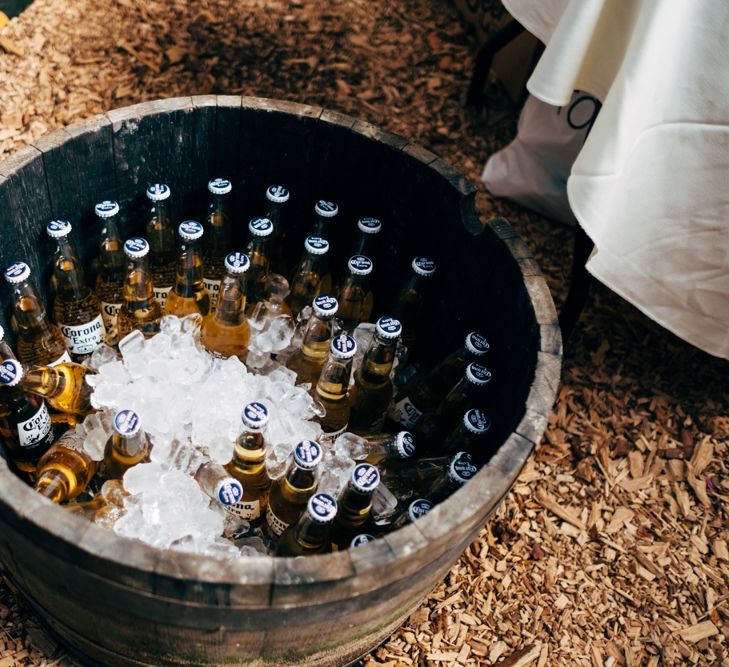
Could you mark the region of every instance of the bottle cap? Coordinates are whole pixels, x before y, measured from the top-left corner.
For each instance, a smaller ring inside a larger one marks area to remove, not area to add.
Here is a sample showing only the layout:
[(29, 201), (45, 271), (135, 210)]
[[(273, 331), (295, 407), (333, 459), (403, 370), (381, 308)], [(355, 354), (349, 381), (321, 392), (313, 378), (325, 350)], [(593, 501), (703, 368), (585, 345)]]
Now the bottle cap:
[(214, 494), (217, 500), (224, 506), (232, 506), (238, 503), (241, 499), (243, 495), (243, 486), (239, 481), (231, 477), (225, 477), (217, 483), (214, 490)]
[(350, 480), (353, 488), (361, 493), (369, 493), (374, 491), (380, 483), (380, 473), (376, 467), (367, 463), (359, 463), (352, 471)]
[(338, 302), (336, 298), (330, 295), (320, 295), (315, 298), (312, 303), (313, 311), (316, 316), (321, 318), (324, 317), (330, 317), (336, 314), (338, 310)]
[(481, 356), (488, 352), (491, 347), (485, 337), (476, 331), (472, 331), (466, 336), (465, 345), (468, 351), (475, 356)]
[(5, 271), (5, 278), (8, 283), (12, 285), (20, 283), (28, 279), (31, 273), (30, 268), (25, 262), (15, 262), (8, 267)]
[(145, 238), (139, 237), (133, 237), (125, 241), (124, 246), (124, 251), (127, 256), (132, 259), (142, 258), (148, 254), (149, 250), (149, 245)]
[(269, 414), (267, 406), (261, 402), (251, 402), (244, 406), (241, 416), (243, 422), (248, 428), (259, 430), (265, 427), (269, 419)]
[(22, 366), (16, 359), (7, 359), (0, 364), (0, 385), (12, 387), (18, 385), (22, 378), (24, 373)]
[(315, 213), (322, 217), (330, 218), (336, 216), (338, 213), (338, 207), (336, 203), (331, 201), (323, 200), (318, 200), (315, 206)]
[(405, 459), (410, 458), (414, 455), (416, 447), (415, 446), (415, 440), (413, 434), (408, 431), (400, 431), (396, 436), (394, 441), (398, 454), (401, 459)]
[(226, 255), (224, 263), (226, 269), (232, 273), (237, 274), (245, 273), (250, 268), (250, 260), (247, 254), (238, 252), (233, 252)]
[(333, 357), (337, 359), (346, 360), (353, 358), (355, 356), (357, 349), (357, 345), (355, 340), (352, 336), (342, 333), (333, 338), (330, 345), (330, 351)]
[(373, 235), (377, 234), (381, 231), (382, 225), (379, 219), (374, 218), (370, 217), (366, 217), (358, 219), (358, 229), (365, 234), (369, 234)]
[(366, 544), (375, 540), (375, 538), (372, 534), (362, 533), (354, 537), (350, 543), (349, 548), (355, 548)]
[(120, 210), (119, 204), (115, 201), (111, 200), (106, 200), (96, 204), (94, 208), (96, 216), (102, 219), (110, 218), (118, 214)]
[(290, 196), (289, 190), (283, 186), (279, 185), (272, 185), (267, 188), (266, 192), (266, 196), (269, 201), (276, 203), (284, 203), (289, 200)]
[(381, 316), (376, 323), (376, 333), (383, 338), (391, 340), (399, 337), (402, 332), (402, 326), (399, 320), (389, 316)]
[(209, 192), (213, 194), (218, 195), (228, 194), (232, 189), (232, 184), (229, 180), (222, 178), (215, 178), (210, 180), (208, 184), (208, 188)]
[(128, 409), (124, 409), (117, 412), (113, 421), (113, 428), (120, 436), (129, 437), (136, 435), (140, 430), (141, 425), (139, 416), (135, 411)]
[(410, 504), (407, 511), (410, 521), (413, 522), (424, 515), (432, 509), (433, 505), (429, 500), (420, 498), (413, 501)]
[(355, 255), (348, 260), (348, 267), (351, 273), (355, 275), (367, 275), (371, 273), (373, 268), (373, 263), (369, 258), (363, 255)]
[(309, 498), (307, 505), (308, 516), (317, 523), (324, 524), (331, 522), (335, 518), (337, 511), (337, 503), (334, 497), (326, 493), (316, 493)]
[(485, 386), (491, 381), (492, 375), (489, 369), (485, 366), (476, 362), (471, 362), (466, 369), (465, 376), (468, 381), (478, 386)]
[(466, 429), (471, 433), (475, 435), (483, 435), (491, 428), (491, 419), (487, 413), (479, 409), (470, 409), (464, 414), (463, 423)]
[(63, 220), (55, 220), (48, 223), (46, 230), (48, 236), (55, 239), (62, 238), (70, 234), (72, 227), (70, 222)]
[(267, 218), (252, 218), (249, 223), (249, 231), (253, 236), (262, 237), (268, 237), (274, 230), (273, 222)]
[(161, 183), (157, 183), (149, 186), (146, 191), (146, 197), (153, 202), (157, 202), (165, 200), (169, 198), (171, 193), (170, 188), (165, 184)]
[(436, 269), (435, 261), (426, 257), (420, 256), (414, 258), (411, 265), (416, 274), (423, 276), (432, 276)]
[(459, 485), (463, 484), (476, 475), (477, 469), (473, 463), (471, 455), (466, 452), (459, 452), (454, 455), (449, 464), (448, 471), (448, 477), (451, 482)]
[(327, 253), (329, 249), (329, 242), (324, 238), (317, 236), (308, 236), (305, 240), (305, 250), (310, 253), (316, 255), (322, 255)]
[(298, 443), (294, 450), (294, 460), (301, 468), (312, 469), (316, 467), (321, 461), (323, 455), (321, 446), (315, 441), (309, 440), (305, 440)]

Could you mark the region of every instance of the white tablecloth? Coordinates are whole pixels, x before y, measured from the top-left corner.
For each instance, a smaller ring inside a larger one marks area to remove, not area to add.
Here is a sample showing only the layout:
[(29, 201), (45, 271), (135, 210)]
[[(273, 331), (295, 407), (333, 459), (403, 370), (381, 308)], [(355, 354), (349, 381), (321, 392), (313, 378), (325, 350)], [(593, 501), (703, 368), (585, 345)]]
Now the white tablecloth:
[(729, 0), (502, 0), (509, 12), (547, 46), (527, 86), (531, 93), (549, 104), (566, 105), (575, 89), (586, 91), (603, 101), (603, 107), (571, 171), (567, 186), (571, 209), (597, 248), (586, 266), (594, 276), (672, 332), (711, 354), (729, 359)]

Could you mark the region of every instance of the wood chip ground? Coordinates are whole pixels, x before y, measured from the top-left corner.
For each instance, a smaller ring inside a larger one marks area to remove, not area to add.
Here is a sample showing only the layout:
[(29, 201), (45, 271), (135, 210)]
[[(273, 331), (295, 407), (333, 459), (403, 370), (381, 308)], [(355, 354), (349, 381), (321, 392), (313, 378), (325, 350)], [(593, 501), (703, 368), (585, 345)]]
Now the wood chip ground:
[[(596, 286), (567, 351), (562, 386), (543, 442), (492, 520), (444, 580), (398, 632), (362, 662), (366, 665), (499, 665), (506, 667), (581, 665), (592, 667), (679, 665), (729, 665), (729, 539), (728, 364), (707, 356), (671, 335), (604, 288)], [(38, 0), (0, 32), (0, 157), (64, 124), (111, 108), (158, 97), (210, 93), (258, 95), (318, 104), (367, 120), (430, 148), (477, 181), (486, 157), (509, 141), (515, 132), (516, 116), (491, 81), (492, 104), (486, 114), (464, 108), (463, 100), (478, 44), (453, 7), (444, 0), (325, 0), (153, 1), (149, 0)], [(0, 584), (0, 667), (73, 665), (8, 585)], [(481, 215), (505, 214), (535, 252), (559, 306), (568, 285), (572, 233), (516, 206), (479, 194)]]

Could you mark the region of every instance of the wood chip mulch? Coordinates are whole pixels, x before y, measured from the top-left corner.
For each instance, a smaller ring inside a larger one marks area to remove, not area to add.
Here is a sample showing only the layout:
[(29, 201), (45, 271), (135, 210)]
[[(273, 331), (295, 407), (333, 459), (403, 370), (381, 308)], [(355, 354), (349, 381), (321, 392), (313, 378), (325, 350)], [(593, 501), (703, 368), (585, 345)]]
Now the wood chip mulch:
[[(388, 641), (363, 660), (363, 665), (500, 665), (504, 667), (583, 665), (592, 667), (729, 664), (729, 430), (728, 363), (708, 356), (672, 336), (606, 289), (596, 285), (566, 354), (562, 386), (543, 442), (490, 523), (428, 599)], [(430, 148), (477, 181), (486, 157), (513, 137), (517, 116), (491, 81), (492, 104), (487, 114), (465, 109), (463, 100), (478, 43), (447, 0), (384, 1), (224, 0), (38, 0), (0, 32), (0, 158), (61, 125), (107, 109), (158, 97), (210, 93), (258, 95), (318, 104), (367, 120)], [(73, 665), (7, 584), (0, 584), (0, 667)], [(559, 305), (568, 284), (572, 233), (518, 207), (479, 194), (482, 215), (505, 214), (536, 253)]]

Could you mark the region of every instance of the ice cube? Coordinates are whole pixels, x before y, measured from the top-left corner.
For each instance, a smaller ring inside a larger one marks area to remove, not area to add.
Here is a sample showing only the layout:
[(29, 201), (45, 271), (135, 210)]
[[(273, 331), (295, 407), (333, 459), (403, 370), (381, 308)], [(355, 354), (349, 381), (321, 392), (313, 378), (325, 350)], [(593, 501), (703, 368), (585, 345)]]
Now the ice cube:
[(98, 370), (99, 369), (106, 364), (118, 359), (118, 354), (113, 348), (103, 343), (95, 349), (90, 358), (90, 367)]
[(368, 456), (368, 445), (366, 439), (353, 433), (346, 432), (338, 436), (334, 444), (335, 452), (341, 456), (346, 457), (355, 461), (362, 461)]
[(147, 492), (154, 492), (158, 490), (160, 486), (160, 481), (165, 469), (158, 463), (150, 462), (133, 466), (126, 471), (123, 478), (124, 489), (131, 494), (135, 495)]
[(164, 315), (160, 321), (160, 332), (173, 336), (181, 332), (181, 323), (180, 318), (174, 315)]
[(99, 427), (96, 427), (86, 433), (83, 443), (83, 448), (86, 454), (94, 461), (103, 461), (107, 442), (109, 437), (103, 428)]
[(118, 348), (125, 361), (129, 355), (139, 354), (143, 351), (145, 339), (141, 331), (134, 329), (122, 339), (118, 342)]

